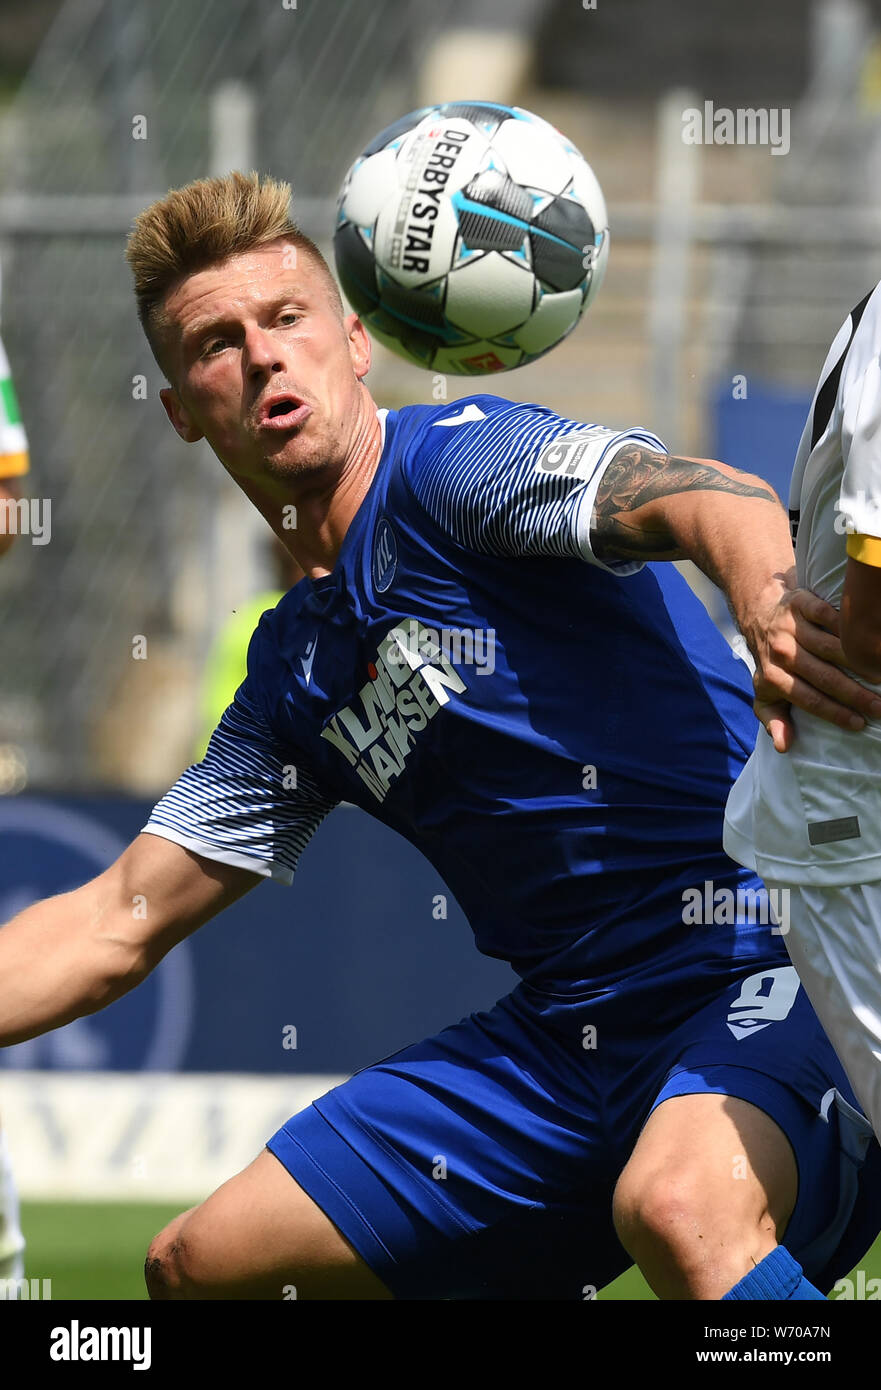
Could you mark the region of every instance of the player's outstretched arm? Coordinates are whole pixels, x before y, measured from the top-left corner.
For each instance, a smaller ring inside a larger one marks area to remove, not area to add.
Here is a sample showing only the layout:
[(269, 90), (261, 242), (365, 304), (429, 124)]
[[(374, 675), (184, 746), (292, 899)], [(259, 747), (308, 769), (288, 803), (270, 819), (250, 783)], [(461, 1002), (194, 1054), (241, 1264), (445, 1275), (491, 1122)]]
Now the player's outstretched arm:
[(106, 1007), (142, 981), (172, 947), (261, 881), (257, 874), (201, 857), (168, 840), (142, 833), (104, 873), (77, 889), (33, 904), (0, 929), (0, 1047), (20, 1042)]
[(601, 560), (691, 560), (723, 590), (755, 660), (756, 713), (781, 752), (790, 746), (794, 729), (787, 714), (789, 702), (842, 728), (862, 728), (865, 719), (881, 716), (878, 698), (848, 677), (840, 667), (847, 665), (838, 635), (838, 612), (811, 593), (795, 587), (794, 559), (787, 517), (775, 492), (762, 479), (713, 460), (664, 455), (633, 442), (620, 450), (605, 470), (597, 492), (591, 526), (591, 546)]

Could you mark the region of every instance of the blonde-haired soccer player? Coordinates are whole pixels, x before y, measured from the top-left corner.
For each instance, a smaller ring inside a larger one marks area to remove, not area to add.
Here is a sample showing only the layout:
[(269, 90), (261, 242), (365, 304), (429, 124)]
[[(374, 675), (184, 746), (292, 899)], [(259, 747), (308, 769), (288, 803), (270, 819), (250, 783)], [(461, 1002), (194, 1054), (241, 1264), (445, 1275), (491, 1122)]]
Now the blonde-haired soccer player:
[[(286, 1123), (244, 1171), (159, 1233), (148, 1251), (146, 1282), (154, 1298), (297, 1298), (583, 1298), (636, 1261), (662, 1298), (819, 1300), (875, 1239), (881, 1153), (856, 1105), (829, 1114), (820, 1101), (848, 1084), (775, 934), (752, 921), (687, 922), (682, 891), (711, 879), (761, 890), (722, 854), (720, 822), (729, 785), (753, 740), (752, 691), (723, 639), (672, 565), (643, 563), (693, 557), (725, 586), (767, 689), (797, 702), (806, 666), (768, 669), (782, 629), (800, 651), (798, 607), (778, 574), (793, 564), (786, 517), (766, 483), (716, 462), (670, 456), (652, 433), (587, 423), (495, 396), (380, 411), (366, 386), (371, 344), (358, 317), (343, 312), (330, 270), (289, 221), (287, 187), (237, 174), (175, 190), (140, 216), (129, 249), (142, 323), (170, 384), (159, 394), (180, 437), (209, 445), (297, 559), (305, 576), (260, 623), (248, 653), (248, 676), (215, 730), (206, 757), (183, 774), (118, 861), (88, 885), (29, 907), (0, 929), (0, 1045), (21, 1041), (110, 1003), (142, 980), (172, 947), (268, 876), (289, 884), (313, 830), (343, 800), (394, 827), (429, 858), (468, 917), (480, 950), (512, 962), (522, 981), (503, 1001), (362, 1071)], [(838, 719), (875, 698), (808, 651), (812, 693)], [(451, 625), (493, 645), (491, 665), (438, 644)], [(132, 919), (133, 893), (150, 900), (149, 922)]]
[[(16, 500), (19, 478), (27, 473), (29, 465), (28, 447), (5, 351), (0, 341), (0, 556), (11, 546), (17, 530), (9, 513)], [(3, 1132), (0, 1128), (0, 1279), (23, 1277), (23, 1258), (24, 1240), (20, 1229), (18, 1200)]]

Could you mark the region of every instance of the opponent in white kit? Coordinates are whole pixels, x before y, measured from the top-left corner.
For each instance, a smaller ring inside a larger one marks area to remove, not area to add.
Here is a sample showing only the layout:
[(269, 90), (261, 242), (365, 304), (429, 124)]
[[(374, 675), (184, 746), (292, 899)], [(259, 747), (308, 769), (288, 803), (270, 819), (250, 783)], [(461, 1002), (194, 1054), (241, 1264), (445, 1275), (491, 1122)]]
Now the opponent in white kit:
[[(788, 890), (785, 937), (791, 959), (876, 1131), (881, 1136), (881, 724), (869, 722), (860, 732), (847, 732), (800, 710), (791, 711), (795, 737), (782, 757), (764, 732), (727, 800), (724, 848), (737, 862), (757, 870), (770, 890)], [(840, 639), (849, 670), (881, 689), (881, 292), (880, 285), (853, 310), (835, 338), (822, 371), (796, 457), (790, 492), (790, 508), (799, 582), (840, 610)]]

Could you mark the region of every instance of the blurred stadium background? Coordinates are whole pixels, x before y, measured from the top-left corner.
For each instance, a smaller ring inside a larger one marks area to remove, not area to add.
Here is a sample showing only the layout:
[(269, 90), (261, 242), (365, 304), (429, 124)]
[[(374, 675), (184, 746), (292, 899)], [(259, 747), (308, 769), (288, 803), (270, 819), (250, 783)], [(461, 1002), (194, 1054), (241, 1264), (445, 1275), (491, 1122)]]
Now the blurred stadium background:
[[(182, 445), (155, 398), (161, 381), (137, 326), (122, 249), (133, 215), (167, 188), (210, 172), (256, 167), (293, 181), (297, 220), (328, 251), (336, 188), (367, 137), (420, 104), (465, 97), (516, 102), (548, 118), (573, 138), (597, 173), (609, 206), (612, 252), (605, 285), (581, 327), (547, 359), (481, 387), (586, 420), (649, 426), (679, 453), (716, 456), (769, 477), (782, 493), (817, 373), (840, 321), (881, 275), (881, 0), (742, 0), (735, 6), (684, 0), (446, 0), (221, 0), (183, 6), (164, 0), (0, 0), (0, 321), (31, 445), (30, 495), (52, 500), (51, 545), (19, 542), (0, 570), (0, 922), (30, 901), (93, 876), (139, 830), (151, 805), (195, 754), (205, 661), (232, 613), (274, 582), (265, 525), (203, 447)], [(0, 1110), (24, 1193), (29, 1275), (54, 1278), (54, 1297), (143, 1297), (139, 1262), (152, 1231), (246, 1163), (280, 1122), (337, 1078), (499, 996), (513, 979), (505, 967), (474, 954), (462, 915), (420, 856), (353, 808), (342, 808), (317, 832), (291, 896), (267, 884), (171, 955), (148, 984), (104, 1014), (0, 1054)], [(708, 100), (718, 107), (788, 110), (792, 148), (684, 144), (681, 113)], [(432, 377), (378, 349), (369, 384), (381, 405), (432, 400)], [(629, 1275), (609, 1295), (646, 1297), (642, 1283)], [(474, 390), (472, 380), (448, 379), (450, 400)], [(705, 585), (701, 596), (723, 624), (721, 597)], [(147, 660), (132, 658), (137, 637), (147, 637)]]

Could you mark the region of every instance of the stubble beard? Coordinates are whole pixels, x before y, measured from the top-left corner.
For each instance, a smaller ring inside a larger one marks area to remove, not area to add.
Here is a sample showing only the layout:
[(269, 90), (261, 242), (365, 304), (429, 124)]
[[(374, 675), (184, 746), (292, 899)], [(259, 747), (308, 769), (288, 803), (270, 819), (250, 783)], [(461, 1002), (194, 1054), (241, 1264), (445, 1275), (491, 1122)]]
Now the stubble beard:
[[(344, 442), (339, 438), (331, 442), (322, 436), (312, 439), (304, 437), (314, 419), (314, 415), (309, 417), (290, 439), (285, 440), (272, 454), (263, 454), (261, 471), (264, 477), (278, 484), (300, 483), (336, 462), (341, 465), (345, 455)], [(285, 454), (293, 441), (295, 445), (293, 457), (286, 458)]]
[[(319, 430), (315, 412), (299, 427), (292, 439), (297, 441), (293, 458), (283, 457), (291, 442), (287, 439), (271, 454), (262, 453), (261, 471), (264, 478), (280, 486), (303, 483), (322, 474), (335, 473), (340, 476), (349, 465), (358, 466), (371, 451), (378, 424), (374, 411), (366, 408), (366, 402), (362, 400), (356, 417), (340, 423), (334, 431), (325, 426)], [(310, 438), (310, 425), (317, 432)]]

